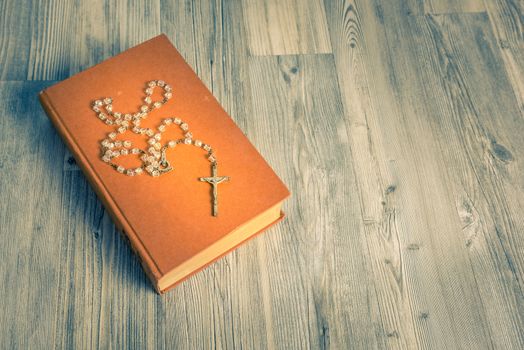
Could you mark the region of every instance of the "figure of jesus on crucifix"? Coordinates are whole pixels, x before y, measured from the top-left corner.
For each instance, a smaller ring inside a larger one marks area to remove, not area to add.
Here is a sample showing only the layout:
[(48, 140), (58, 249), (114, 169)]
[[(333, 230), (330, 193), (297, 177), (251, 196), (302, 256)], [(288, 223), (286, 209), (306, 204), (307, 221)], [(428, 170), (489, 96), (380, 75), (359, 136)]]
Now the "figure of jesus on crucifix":
[(216, 217), (218, 214), (218, 193), (217, 188), (219, 184), (225, 181), (229, 181), (229, 176), (217, 176), (217, 163), (213, 161), (212, 166), (212, 177), (200, 177), (199, 180), (203, 182), (207, 182), (212, 185), (212, 198), (213, 204), (212, 211), (212, 215)]

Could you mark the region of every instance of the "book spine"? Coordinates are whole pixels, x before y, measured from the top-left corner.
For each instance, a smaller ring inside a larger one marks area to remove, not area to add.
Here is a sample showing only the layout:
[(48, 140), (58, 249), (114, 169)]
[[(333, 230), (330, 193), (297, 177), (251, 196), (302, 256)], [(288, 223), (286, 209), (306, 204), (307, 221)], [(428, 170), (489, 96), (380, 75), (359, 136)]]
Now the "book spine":
[(96, 173), (89, 164), (85, 157), (71, 135), (62, 123), (58, 114), (54, 109), (44, 89), (39, 95), (39, 99), (47, 115), (57, 131), (73, 155), (88, 181), (114, 222), (117, 229), (121, 232), (123, 237), (129, 244), (134, 253), (137, 255), (144, 270), (153, 284), (156, 291), (160, 293), (158, 285), (158, 281), (161, 277), (161, 273), (151, 257), (136, 234), (131, 227), (109, 193), (104, 186)]

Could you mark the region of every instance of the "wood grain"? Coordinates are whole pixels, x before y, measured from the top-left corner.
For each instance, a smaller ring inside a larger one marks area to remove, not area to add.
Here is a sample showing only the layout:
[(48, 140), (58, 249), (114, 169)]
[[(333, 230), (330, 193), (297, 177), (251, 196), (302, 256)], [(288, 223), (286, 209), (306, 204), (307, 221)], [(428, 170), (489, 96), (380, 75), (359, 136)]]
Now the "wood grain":
[[(365, 232), (363, 252), (370, 264), (370, 275), (374, 282), (373, 289), (378, 305), (375, 311), (375, 325), (381, 347), (406, 348), (413, 348), (417, 346), (417, 335), (414, 328), (415, 319), (419, 318), (410, 301), (406, 272), (406, 261), (416, 259), (419, 254), (421, 241), (416, 238), (403, 237), (402, 220), (404, 208), (399, 208), (399, 191), (398, 156), (386, 154), (397, 138), (403, 138), (392, 133), (400, 127), (392, 127), (390, 123), (395, 123), (392, 115), (396, 108), (394, 101), (385, 100), (391, 92), (389, 87), (381, 81), (373, 83), (371, 73), (389, 63), (381, 63), (380, 47), (373, 47), (375, 39), (367, 39), (364, 35), (369, 32), (371, 37), (384, 37), (382, 26), (384, 15), (382, 4), (374, 8), (354, 3), (339, 6), (327, 1), (326, 8), (341, 92), (346, 114), (345, 122), (348, 128), (349, 142), (348, 152), (352, 155), (356, 180), (358, 184), (357, 191), (353, 197), (359, 203), (361, 221)], [(379, 118), (382, 112), (389, 118), (384, 121)], [(381, 79), (388, 78), (380, 73)], [(381, 126), (382, 122), (389, 123)], [(382, 136), (383, 129), (386, 135)]]
[(3, 64), (0, 70), (1, 80), (61, 80), (160, 33), (160, 1), (154, 0), (136, 2), (72, 1), (57, 0), (25, 2), (1, 1), (0, 25), (2, 30), (0, 45), (0, 56)]
[[(524, 81), (522, 0), (475, 1), (417, 0), (275, 1), (271, 0), (197, 1), (19, 1), (0, 1), (0, 216), (0, 325), (1, 348), (230, 349), (400, 349), (433, 348), (524, 349), (524, 164)], [(165, 32), (200, 77), (294, 193), (285, 206), (287, 219), (161, 297), (155, 294), (140, 267), (35, 99), (39, 90), (161, 32)]]
[(485, 4), (493, 30), (494, 35), (498, 42), (509, 80), (511, 83), (516, 97), (520, 107), (521, 113), (524, 117), (524, 2), (521, 0), (496, 0), (490, 1), (486, 0)]
[(485, 8), (483, 0), (462, 0), (458, 1), (452, 0), (425, 0), (424, 5), (425, 13), (434, 15), (439, 14), (464, 13), (485, 12)]
[[(268, 290), (272, 296), (268, 301), (275, 330), (273, 347), (291, 342), (294, 348), (345, 348), (352, 340), (355, 347), (377, 346), (374, 327), (374, 315), (369, 312), (375, 308), (375, 296), (370, 291), (373, 285), (368, 274), (369, 266), (362, 252), (364, 231), (359, 216), (358, 204), (353, 195), (356, 191), (352, 162), (347, 152), (348, 138), (332, 55), (298, 56), (253, 58), (250, 63), (254, 124), (259, 131), (251, 138), (289, 185), (294, 197), (285, 206), (289, 216), (301, 220), (288, 220), (280, 227), (278, 240), (260, 241), (267, 261)], [(292, 300), (304, 300), (298, 304)]]
[[(392, 286), (378, 284), (377, 290), (384, 295), (383, 327), (401, 326), (397, 333), (400, 347), (481, 347), (485, 344), (498, 348), (518, 348), (522, 346), (522, 296), (519, 284), (521, 274), (512, 275), (502, 271), (514, 271), (519, 255), (522, 229), (512, 229), (507, 233), (486, 227), (486, 235), (500, 232), (484, 242), (483, 253), (497, 251), (490, 256), (466, 251), (471, 246), (472, 228), (464, 224), (466, 207), (472, 212), (472, 205), (463, 205), (465, 193), (484, 193), (487, 198), (475, 199), (475, 206), (489, 201), (491, 208), (474, 221), (490, 222), (495, 218), (509, 221), (512, 228), (521, 227), (520, 216), (512, 209), (521, 207), (523, 177), (516, 168), (508, 184), (497, 184), (499, 176), (486, 168), (486, 150), (499, 148), (498, 137), (507, 127), (489, 127), (488, 121), (503, 119), (510, 123), (518, 123), (518, 107), (507, 79), (485, 15), (439, 16), (441, 20), (453, 25), (439, 27), (431, 17), (401, 16), (402, 9), (390, 3), (381, 8), (391, 16), (378, 16), (376, 9), (364, 3), (352, 5), (346, 9), (330, 8), (326, 2), (329, 23), (341, 23), (332, 17), (344, 14), (347, 19), (345, 27), (330, 26), (340, 82), (350, 125), (351, 151), (355, 159), (362, 209), (362, 218), (372, 233), (374, 223), (379, 222), (377, 233), (367, 235), (370, 248), (369, 254), (386, 265), (377, 264), (375, 281), (381, 281), (387, 266), (392, 266), (399, 282), (411, 281), (404, 292), (400, 283), (398, 295), (391, 294)], [(475, 160), (457, 160), (455, 152), (469, 138), (475, 138), (467, 143), (476, 150), (464, 149), (459, 153), (469, 157), (484, 149)], [(516, 130), (505, 134), (509, 144), (517, 145), (522, 142), (518, 135), (523, 124), (519, 124)], [(476, 113), (458, 108), (459, 93), (468, 98), (468, 106)], [(472, 118), (475, 126), (455, 125), (450, 120), (463, 122)], [(381, 219), (380, 202), (391, 215)], [(501, 140), (501, 154), (513, 154), (507, 150)], [(492, 213), (500, 205), (506, 215)], [(462, 133), (455, 139), (449, 139), (456, 129)], [(508, 289), (515, 292), (515, 298), (507, 299)], [(508, 185), (512, 189), (503, 195), (499, 191)], [(457, 73), (459, 61), (465, 72)], [(445, 305), (452, 306), (453, 312), (447, 313)], [(486, 91), (497, 91), (497, 95), (486, 95)], [(368, 40), (365, 33), (371, 33), (373, 40)], [(430, 276), (439, 276), (440, 284)], [(464, 175), (472, 172), (475, 176), (468, 178)], [(507, 239), (513, 243), (500, 246)], [(500, 255), (508, 257), (506, 262), (500, 259)], [(447, 107), (443, 108), (443, 101), (449, 101)], [(497, 197), (502, 203), (493, 204)], [(499, 93), (508, 100), (496, 97)], [(432, 315), (437, 319), (432, 326)], [(460, 239), (461, 231), (467, 235)], [(486, 116), (480, 120), (479, 113)]]
[(254, 55), (274, 55), (320, 53), (329, 53), (331, 50), (322, 1), (317, 0), (302, 1), (296, 0), (269, 0), (265, 1), (251, 0), (244, 0), (242, 4), (250, 51)]
[[(515, 121), (522, 120), (519, 116), (519, 107), (503, 65), (496, 41), (489, 29), (488, 19), (485, 13), (463, 17), (454, 15), (433, 20), (428, 22), (428, 32), (434, 40), (431, 46), (441, 48), (434, 66), (440, 69), (439, 76), (446, 76), (440, 88), (432, 89), (433, 98), (428, 104), (428, 112), (441, 110), (430, 120), (435, 134), (439, 135), (439, 147), (442, 151), (449, 178), (470, 258), (492, 343), (497, 348), (524, 348), (524, 335), (521, 331), (524, 327), (524, 300), (520, 297), (522, 290), (522, 261), (524, 221), (519, 213), (524, 206), (523, 166), (512, 162), (522, 157), (524, 124)], [(508, 294), (516, 293), (516, 298), (507, 298)]]
[(27, 29), (33, 27), (31, 5), (25, 2), (2, 1), (0, 4), (0, 41), (0, 60), (2, 63), (0, 66), (0, 78), (3, 80), (23, 80), (27, 78), (28, 70), (28, 61), (31, 50), (30, 33)]

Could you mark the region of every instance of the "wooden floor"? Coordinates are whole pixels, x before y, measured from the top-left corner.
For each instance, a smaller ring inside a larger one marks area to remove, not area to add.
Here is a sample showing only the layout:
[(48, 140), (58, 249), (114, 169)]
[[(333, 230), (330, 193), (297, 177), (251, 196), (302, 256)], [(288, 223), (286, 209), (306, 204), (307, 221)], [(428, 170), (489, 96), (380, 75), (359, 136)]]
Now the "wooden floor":
[[(234, 349), (524, 349), (524, 1), (515, 0), (327, 0), (161, 1), (32, 1), (0, 0), (0, 348), (9, 349)], [(294, 193), (285, 206), (288, 219), (161, 297), (155, 294), (137, 262), (41, 109), (36, 97), (39, 90), (162, 32), (166, 33), (190, 64)]]

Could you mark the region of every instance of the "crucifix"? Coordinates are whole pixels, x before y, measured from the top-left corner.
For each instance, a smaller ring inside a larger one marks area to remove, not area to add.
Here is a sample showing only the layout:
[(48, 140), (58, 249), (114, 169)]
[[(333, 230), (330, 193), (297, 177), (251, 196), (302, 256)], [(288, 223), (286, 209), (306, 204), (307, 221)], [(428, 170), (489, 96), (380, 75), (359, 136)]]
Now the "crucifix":
[(200, 177), (199, 180), (203, 182), (207, 182), (212, 185), (212, 190), (213, 204), (212, 215), (216, 217), (218, 214), (218, 204), (217, 185), (225, 181), (229, 181), (229, 177), (227, 176), (217, 176), (217, 163), (213, 161), (212, 166), (212, 176), (210, 177)]

